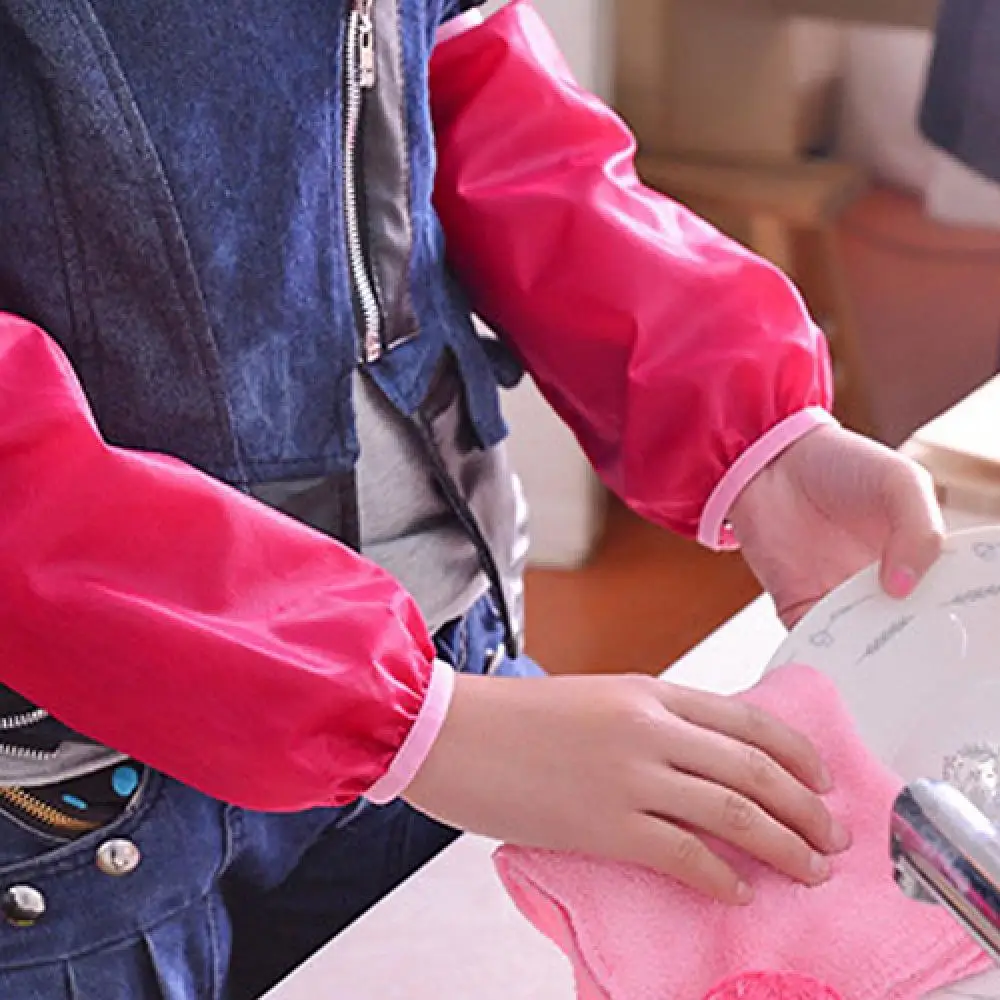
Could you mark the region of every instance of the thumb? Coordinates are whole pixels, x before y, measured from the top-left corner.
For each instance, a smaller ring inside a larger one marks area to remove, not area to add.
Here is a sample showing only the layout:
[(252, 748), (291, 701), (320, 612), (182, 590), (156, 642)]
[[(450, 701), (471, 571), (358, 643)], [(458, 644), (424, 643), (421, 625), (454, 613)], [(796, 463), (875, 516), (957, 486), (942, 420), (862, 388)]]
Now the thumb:
[(891, 596), (899, 599), (910, 595), (941, 553), (944, 535), (944, 524), (931, 477), (923, 468), (901, 455), (894, 455), (896, 460), (888, 470), (883, 485), (883, 507), (886, 519), (887, 533), (883, 547), (880, 568), (880, 578), (883, 589)]

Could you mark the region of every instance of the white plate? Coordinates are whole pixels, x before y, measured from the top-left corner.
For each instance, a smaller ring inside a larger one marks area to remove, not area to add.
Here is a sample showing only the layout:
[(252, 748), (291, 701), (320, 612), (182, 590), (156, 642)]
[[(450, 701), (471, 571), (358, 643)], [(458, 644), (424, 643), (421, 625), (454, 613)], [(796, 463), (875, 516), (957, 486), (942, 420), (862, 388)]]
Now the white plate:
[[(887, 597), (879, 589), (875, 568), (862, 572), (819, 603), (793, 630), (769, 663), (767, 671), (789, 662), (807, 663), (833, 678), (869, 747), (907, 781), (923, 777), (940, 778), (945, 756), (974, 741), (1000, 742), (1000, 528), (991, 527), (951, 534), (941, 559), (911, 597), (901, 602)], [(1000, 969), (933, 994), (934, 999), (1000, 1000)]]

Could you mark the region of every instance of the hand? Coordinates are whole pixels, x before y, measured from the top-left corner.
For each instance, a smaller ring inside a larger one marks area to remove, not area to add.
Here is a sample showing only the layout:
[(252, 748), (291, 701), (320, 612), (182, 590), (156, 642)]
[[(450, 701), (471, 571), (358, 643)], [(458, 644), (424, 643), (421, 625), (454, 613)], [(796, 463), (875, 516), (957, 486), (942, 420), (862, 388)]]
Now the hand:
[(921, 467), (894, 451), (835, 425), (817, 428), (792, 445), (752, 480), (730, 510), (730, 520), (749, 566), (773, 598), (782, 621), (790, 627), (831, 590), (863, 568), (879, 560), (881, 585), (892, 597), (908, 596), (941, 552), (944, 525), (929, 475)]
[(704, 843), (703, 834), (724, 840), (806, 885), (820, 883), (829, 876), (827, 855), (847, 847), (847, 833), (833, 822), (819, 795), (830, 784), (812, 744), (774, 718), (740, 701), (693, 691), (647, 677), (601, 676), (512, 680), (459, 676), (453, 702), (437, 741), (404, 797), (419, 809), (449, 824), (520, 845), (580, 852), (644, 865), (666, 874), (711, 897), (729, 903), (749, 902), (749, 892), (728, 865)]

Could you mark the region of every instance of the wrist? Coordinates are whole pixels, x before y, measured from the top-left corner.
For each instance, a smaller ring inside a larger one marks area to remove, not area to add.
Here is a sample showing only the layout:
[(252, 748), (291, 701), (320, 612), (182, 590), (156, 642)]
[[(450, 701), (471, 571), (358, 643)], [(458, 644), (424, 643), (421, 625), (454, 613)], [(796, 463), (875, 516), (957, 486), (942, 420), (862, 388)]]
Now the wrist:
[(407, 735), (385, 773), (365, 794), (365, 798), (377, 805), (385, 804), (401, 795), (411, 784), (415, 776), (420, 770), (440, 735), (453, 700), (456, 684), (456, 676), (452, 668), (442, 660), (434, 659), (431, 677), (420, 709)]
[(816, 434), (828, 432), (838, 425), (832, 422), (816, 424), (788, 443), (765, 465), (760, 468), (735, 498), (729, 510), (727, 520), (735, 537), (742, 547), (758, 534), (760, 525), (784, 516), (790, 510), (801, 488), (793, 467), (796, 463), (788, 461), (798, 446)]
[(486, 776), (497, 762), (490, 759), (491, 729), (498, 716), (503, 716), (502, 695), (510, 683), (501, 679), (457, 674), (448, 711), (438, 734), (402, 796), (410, 805), (440, 821), (464, 829), (476, 828), (480, 812), (488, 810), (486, 803), (478, 800), (490, 798), (492, 782)]
[(837, 421), (822, 407), (809, 407), (792, 414), (766, 432), (739, 456), (716, 486), (705, 505), (699, 526), (698, 539), (702, 545), (717, 550), (738, 548), (743, 536), (741, 525), (745, 525), (748, 509), (757, 512), (767, 507), (756, 502), (758, 496), (766, 492), (777, 459), (802, 438), (822, 427), (837, 426)]

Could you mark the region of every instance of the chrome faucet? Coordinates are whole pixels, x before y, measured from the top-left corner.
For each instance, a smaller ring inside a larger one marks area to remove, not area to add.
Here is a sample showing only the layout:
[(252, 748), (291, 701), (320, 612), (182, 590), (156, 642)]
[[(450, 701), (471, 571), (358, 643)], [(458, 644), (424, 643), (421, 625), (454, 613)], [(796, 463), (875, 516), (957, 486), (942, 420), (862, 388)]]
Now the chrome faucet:
[(906, 786), (895, 800), (891, 818), (890, 849), (896, 883), (906, 895), (915, 900), (944, 906), (996, 962), (1000, 965), (1000, 830), (958, 790), (944, 781), (920, 780)]

